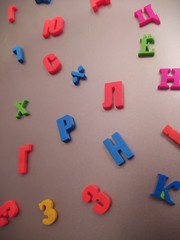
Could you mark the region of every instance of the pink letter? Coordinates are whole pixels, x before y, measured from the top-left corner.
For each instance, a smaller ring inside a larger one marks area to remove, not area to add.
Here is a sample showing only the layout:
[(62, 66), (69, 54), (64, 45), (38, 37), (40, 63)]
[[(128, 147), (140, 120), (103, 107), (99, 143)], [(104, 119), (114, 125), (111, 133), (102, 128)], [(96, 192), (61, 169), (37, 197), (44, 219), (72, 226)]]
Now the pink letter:
[(173, 75), (168, 76), (168, 75), (171, 71), (171, 69), (167, 68), (163, 69), (159, 69), (161, 70), (159, 71), (162, 75), (161, 77), (161, 81), (158, 87), (159, 90), (167, 90), (169, 89), (169, 85), (167, 83), (171, 82), (173, 83), (170, 88), (170, 89), (175, 90), (180, 90), (180, 68), (176, 68), (172, 69), (172, 73)]
[(144, 7), (144, 11), (147, 15), (148, 17), (146, 20), (144, 17), (141, 9), (137, 10), (134, 14), (135, 17), (138, 18), (139, 22), (139, 26), (141, 27), (151, 22), (153, 22), (159, 25), (160, 24), (160, 20), (157, 14), (155, 14), (151, 7), (151, 4), (148, 5)]

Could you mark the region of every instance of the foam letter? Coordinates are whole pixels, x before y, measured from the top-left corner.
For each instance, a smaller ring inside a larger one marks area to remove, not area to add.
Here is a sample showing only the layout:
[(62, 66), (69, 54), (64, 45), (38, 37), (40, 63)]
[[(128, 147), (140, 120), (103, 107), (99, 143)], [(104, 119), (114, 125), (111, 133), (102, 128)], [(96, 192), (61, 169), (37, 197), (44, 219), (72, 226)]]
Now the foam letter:
[(161, 81), (158, 87), (159, 90), (167, 90), (169, 89), (169, 85), (166, 83), (172, 82), (172, 84), (170, 88), (172, 90), (180, 90), (180, 68), (176, 68), (172, 69), (172, 73), (173, 75), (168, 76), (168, 75), (171, 71), (171, 69), (167, 68), (163, 69), (159, 69), (161, 70), (158, 72), (160, 72), (162, 76), (161, 77)]
[(169, 204), (171, 205), (175, 205), (175, 203), (170, 197), (169, 190), (173, 188), (177, 190), (179, 190), (180, 188), (180, 181), (175, 181), (169, 184), (168, 186), (164, 187), (165, 184), (168, 179), (168, 177), (162, 174), (158, 174), (159, 177), (157, 185), (155, 189), (154, 193), (151, 194), (151, 196), (152, 196), (159, 199), (164, 200)]
[(46, 69), (49, 73), (53, 75), (59, 72), (62, 66), (61, 63), (57, 57), (53, 54), (49, 54), (45, 56), (43, 60), (43, 63)]
[(159, 25), (160, 24), (160, 20), (157, 14), (156, 15), (152, 9), (151, 4), (148, 5), (144, 7), (144, 11), (147, 15), (148, 17), (146, 20), (144, 17), (141, 9), (140, 9), (134, 13), (134, 15), (137, 19), (138, 17), (139, 22), (139, 26), (141, 27), (145, 25), (151, 23), (149, 22), (153, 22)]
[(149, 48), (149, 44), (154, 44), (154, 38), (150, 35), (144, 35), (143, 38), (140, 39), (141, 46), (140, 48), (140, 52), (138, 54), (139, 57), (150, 57), (154, 56), (154, 49), (150, 50)]
[(58, 119), (57, 122), (58, 128), (60, 135), (61, 140), (66, 143), (70, 141), (71, 141), (71, 139), (70, 132), (75, 129), (75, 123), (73, 117), (72, 117), (69, 115), (65, 115), (65, 116)]
[(64, 21), (62, 17), (55, 17), (54, 19), (50, 20), (49, 19), (45, 20), (44, 24), (43, 33), (43, 37), (45, 38), (49, 38), (50, 35), (54, 36), (58, 36), (59, 35), (63, 32), (64, 28)]
[(19, 156), (18, 169), (18, 173), (21, 174), (25, 174), (27, 173), (28, 165), (28, 153), (32, 151), (33, 145), (31, 144), (29, 144), (25, 146), (21, 146), (19, 149)]
[(12, 23), (16, 22), (15, 21), (15, 13), (18, 9), (16, 5), (15, 4), (8, 7), (8, 21)]
[(106, 110), (108, 110), (112, 108), (113, 106), (113, 93), (114, 95), (114, 101), (116, 108), (118, 108), (119, 109), (124, 107), (123, 94), (123, 85), (121, 81), (117, 81), (119, 82), (105, 83), (104, 99), (103, 108)]
[(110, 154), (116, 163), (117, 165), (121, 165), (125, 163), (124, 159), (123, 158), (120, 154), (121, 151), (125, 157), (129, 160), (130, 159), (134, 156), (133, 152), (132, 152), (126, 143), (123, 139), (118, 132), (116, 132), (112, 135), (113, 141), (114, 139), (115, 144), (109, 139), (104, 140), (103, 143)]

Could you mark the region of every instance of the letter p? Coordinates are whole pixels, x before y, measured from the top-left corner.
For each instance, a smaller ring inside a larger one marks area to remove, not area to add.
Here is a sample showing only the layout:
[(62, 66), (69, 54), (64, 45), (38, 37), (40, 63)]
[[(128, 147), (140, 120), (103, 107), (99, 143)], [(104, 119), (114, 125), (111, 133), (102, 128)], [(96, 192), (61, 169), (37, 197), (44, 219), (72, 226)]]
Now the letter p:
[(73, 117), (72, 117), (69, 115), (65, 115), (65, 116), (60, 118), (56, 121), (57, 123), (58, 128), (61, 140), (62, 141), (66, 143), (70, 141), (71, 141), (71, 139), (70, 132), (75, 129), (75, 123)]

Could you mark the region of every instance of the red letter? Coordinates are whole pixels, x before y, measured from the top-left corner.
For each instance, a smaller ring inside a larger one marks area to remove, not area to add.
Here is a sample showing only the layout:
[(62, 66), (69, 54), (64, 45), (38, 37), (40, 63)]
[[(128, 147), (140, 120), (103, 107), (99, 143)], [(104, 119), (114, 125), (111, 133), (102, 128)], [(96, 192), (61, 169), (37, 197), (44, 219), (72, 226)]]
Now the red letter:
[(45, 38), (49, 38), (50, 34), (53, 36), (57, 36), (61, 34), (63, 32), (64, 28), (64, 21), (62, 17), (57, 17), (51, 20), (45, 20), (43, 31), (43, 37)]
[(32, 149), (33, 145), (31, 144), (29, 144), (25, 146), (21, 146), (19, 150), (19, 158), (18, 169), (18, 173), (21, 174), (26, 174), (27, 172), (27, 167), (28, 153), (32, 151)]
[(113, 93), (114, 95), (114, 100), (116, 108), (118, 108), (119, 109), (124, 107), (123, 94), (123, 85), (121, 81), (117, 81), (119, 82), (106, 83), (105, 86), (104, 99), (103, 108), (106, 110), (110, 110), (113, 106)]
[(109, 0), (91, 0), (91, 5), (95, 13), (96, 11), (97, 13), (99, 6), (103, 5), (106, 6), (104, 5), (108, 5), (112, 2)]
[(53, 54), (48, 54), (48, 55), (44, 57), (43, 62), (44, 65), (47, 71), (51, 74), (56, 74), (60, 70), (62, 66), (58, 58)]
[(8, 21), (12, 23), (15, 22), (15, 11), (16, 11), (19, 9), (15, 6), (17, 5), (12, 5), (8, 7)]
[(162, 132), (178, 144), (180, 145), (180, 133), (178, 132), (168, 125), (162, 130)]

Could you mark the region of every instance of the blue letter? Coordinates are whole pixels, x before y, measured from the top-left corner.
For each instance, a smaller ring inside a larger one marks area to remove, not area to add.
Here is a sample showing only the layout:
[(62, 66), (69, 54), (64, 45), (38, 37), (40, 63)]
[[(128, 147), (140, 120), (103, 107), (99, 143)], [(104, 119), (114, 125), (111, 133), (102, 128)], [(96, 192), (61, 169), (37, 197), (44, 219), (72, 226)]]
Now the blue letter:
[(114, 143), (109, 139), (104, 140), (103, 143), (117, 164), (117, 165), (121, 165), (125, 162), (123, 158), (120, 154), (121, 151), (128, 160), (132, 158), (134, 155), (133, 153), (127, 145), (123, 139), (119, 134), (120, 133), (115, 132), (112, 136), (113, 139), (116, 144), (112, 144)]
[(67, 115), (65, 115), (65, 116), (58, 119), (57, 122), (58, 128), (60, 135), (60, 137), (62, 141), (67, 143), (67, 142), (71, 141), (70, 132), (71, 131), (75, 128), (75, 124), (74, 120), (71, 116)]
[(171, 199), (168, 191), (172, 188), (176, 188), (174, 189), (179, 190), (180, 188), (180, 181), (175, 181), (171, 183), (166, 187), (164, 187), (165, 183), (168, 178), (168, 177), (162, 174), (158, 174), (159, 178), (157, 185), (155, 189), (154, 193), (151, 194), (151, 196), (152, 196), (159, 199), (164, 200), (171, 205), (175, 205), (175, 202)]
[(18, 61), (22, 64), (24, 63), (24, 55), (23, 50), (20, 46), (16, 46), (16, 47), (12, 49), (12, 51), (16, 56)]
[(50, 4), (51, 2), (51, 0), (35, 0), (37, 4), (45, 3), (46, 4)]

